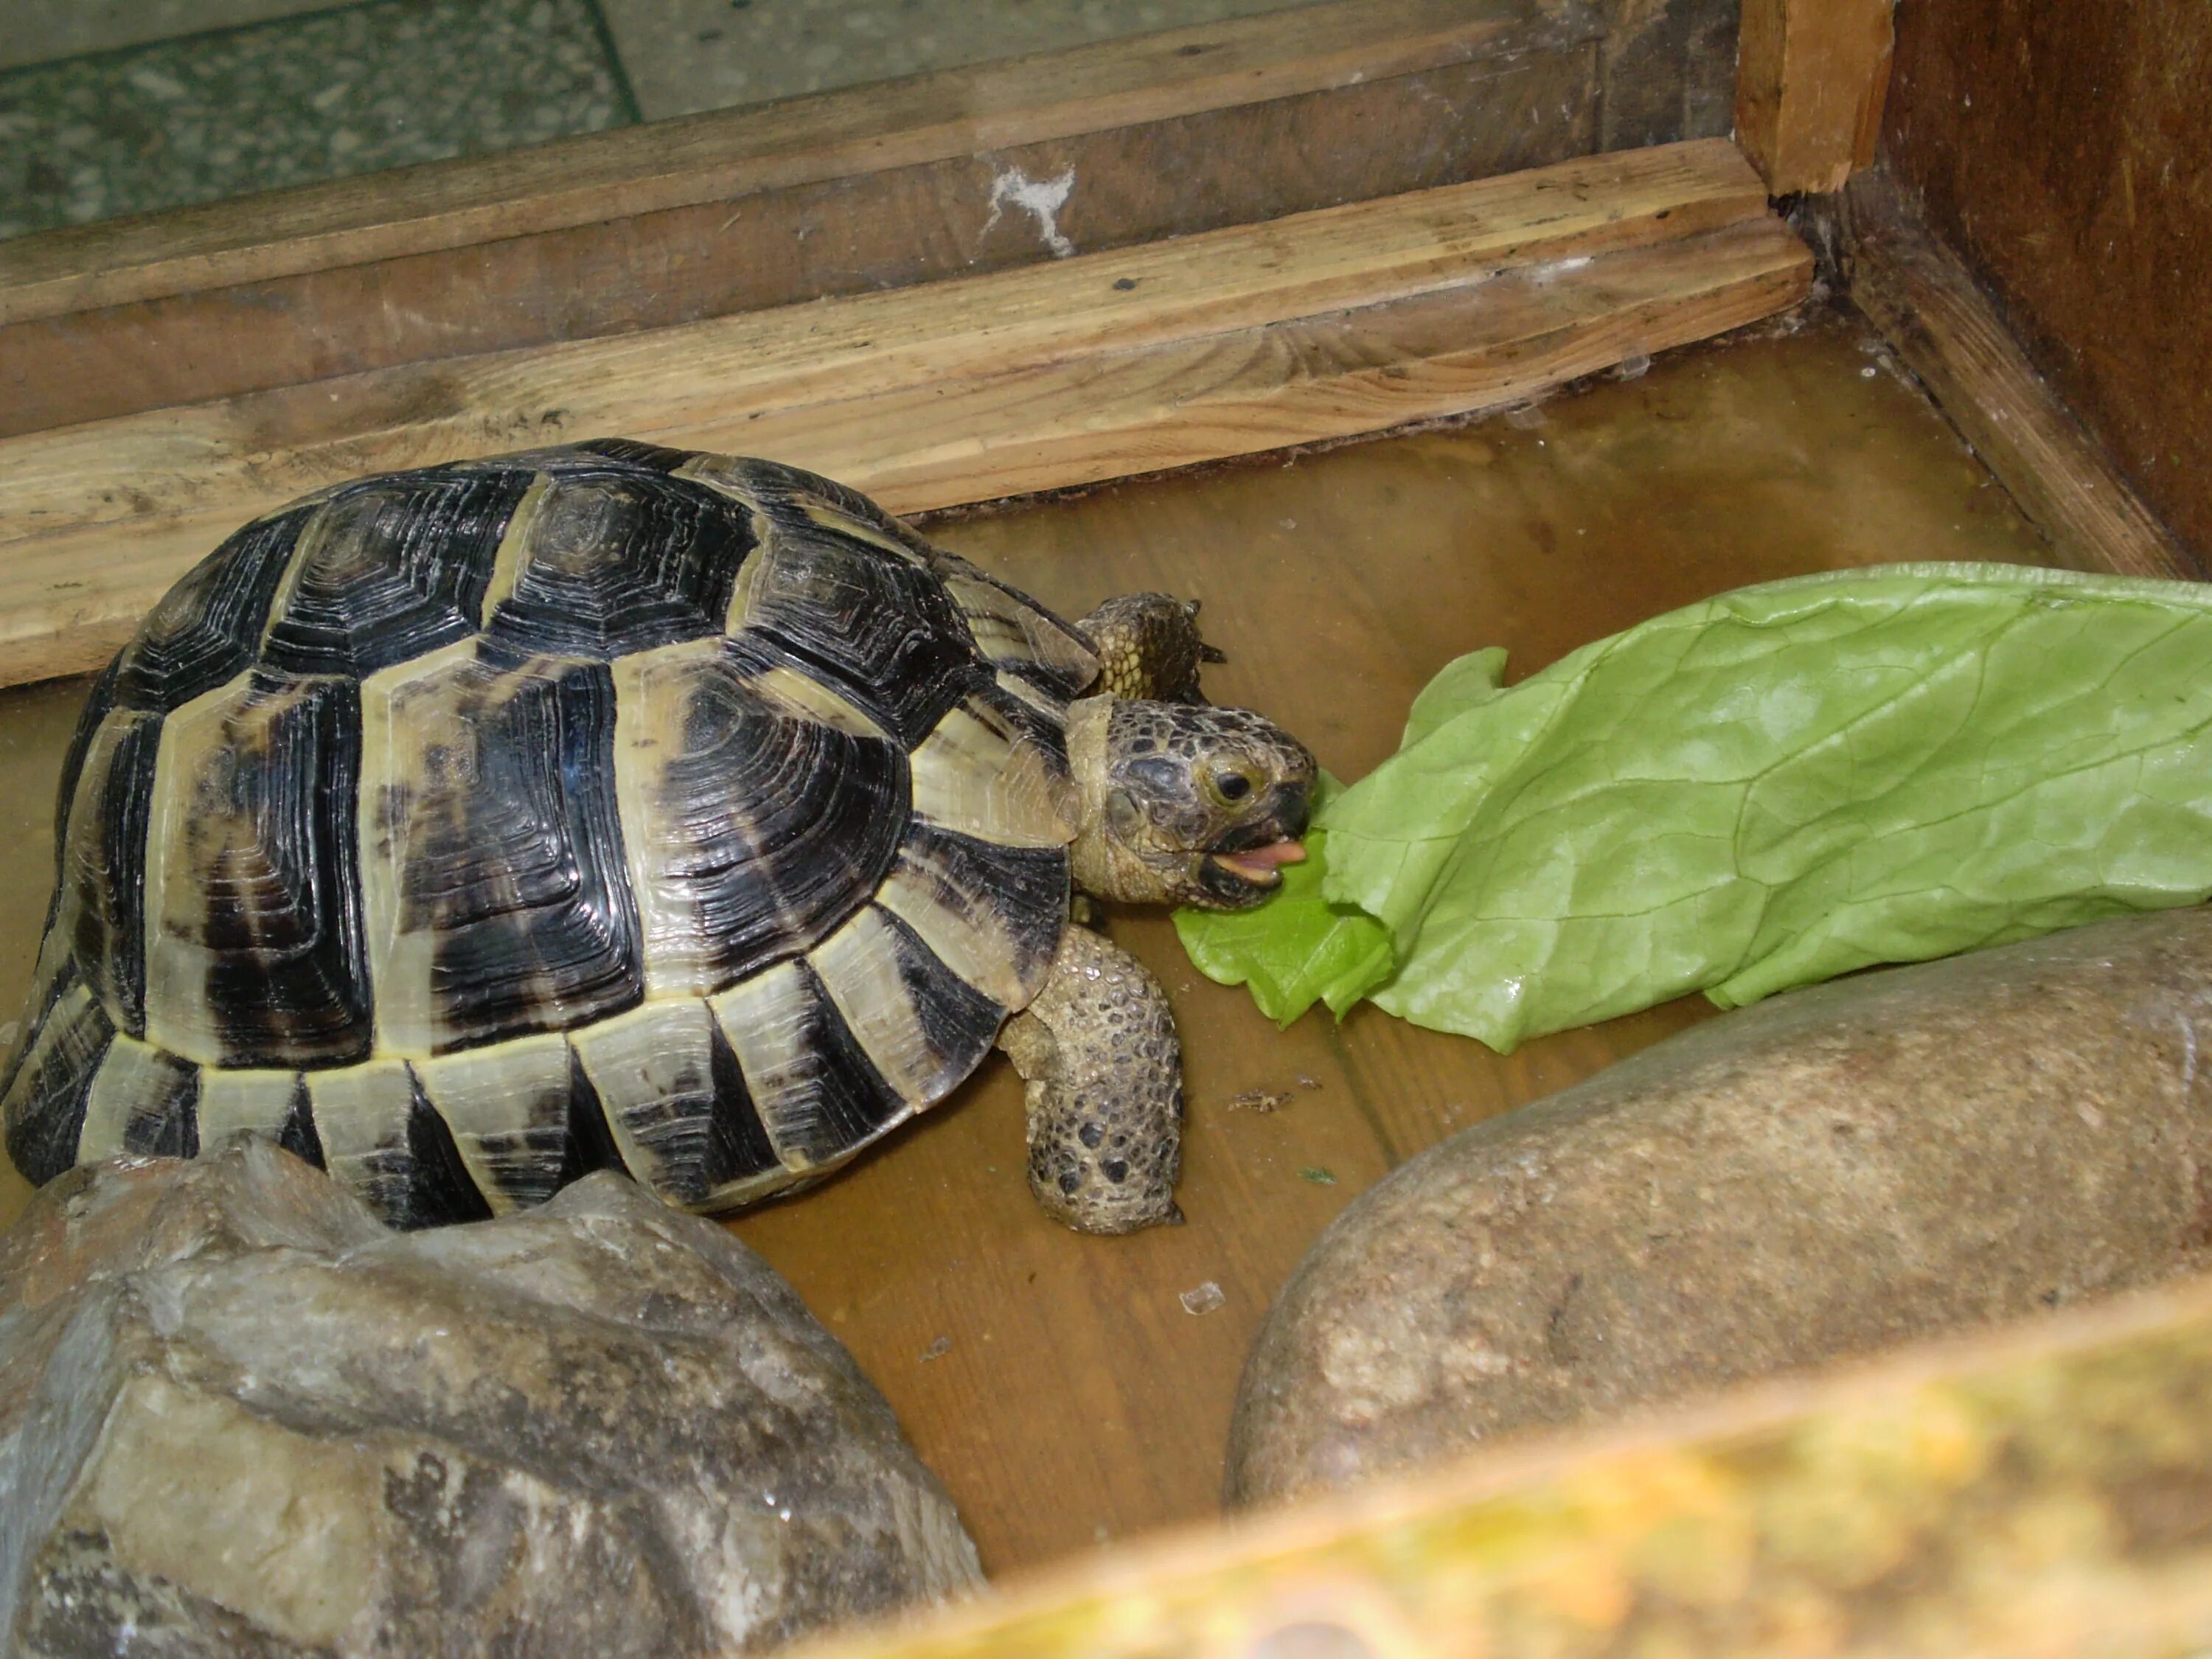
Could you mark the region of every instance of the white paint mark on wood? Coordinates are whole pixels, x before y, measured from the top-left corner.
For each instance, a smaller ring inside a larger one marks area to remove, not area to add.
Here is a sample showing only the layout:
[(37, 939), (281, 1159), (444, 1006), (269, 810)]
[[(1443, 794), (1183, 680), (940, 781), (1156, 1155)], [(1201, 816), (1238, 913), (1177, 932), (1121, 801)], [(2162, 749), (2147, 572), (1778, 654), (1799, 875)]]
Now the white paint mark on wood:
[(1070, 198), (1077, 177), (1073, 167), (1049, 180), (1032, 180), (1018, 167), (1008, 167), (994, 177), (989, 200), (989, 216), (982, 230), (986, 235), (999, 222), (1007, 202), (1035, 217), (1041, 237), (1056, 258), (1066, 258), (1076, 253), (1074, 244), (1059, 228), (1055, 218)]

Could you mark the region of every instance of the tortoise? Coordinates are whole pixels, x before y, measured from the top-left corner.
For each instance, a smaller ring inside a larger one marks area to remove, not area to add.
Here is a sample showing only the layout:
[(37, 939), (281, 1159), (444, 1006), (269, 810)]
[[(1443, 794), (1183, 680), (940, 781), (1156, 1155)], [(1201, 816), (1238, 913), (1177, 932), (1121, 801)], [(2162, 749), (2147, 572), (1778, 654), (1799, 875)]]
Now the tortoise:
[(613, 440), (362, 478), (314, 493), (246, 525), (176, 584), (96, 682), (64, 769), (58, 811), (58, 880), (21, 1045), (0, 1090), (9, 1153), (31, 1181), (123, 1152), (193, 1156), (241, 1131), (264, 1134), (343, 1179), (392, 1224), (414, 1227), (510, 1212), (599, 1167), (622, 1169), (676, 1206), (719, 1214), (816, 1180), (949, 1092), (1000, 1045), (1026, 1080), (1030, 1182), (1047, 1212), (1080, 1230), (1115, 1233), (1176, 1218), (1181, 1050), (1162, 988), (1135, 960), (1071, 917), (1072, 883), (1102, 898), (1237, 908), (1261, 900), (1299, 850), (1316, 768), (1304, 747), (1259, 714), (1203, 702), (1195, 608), (1160, 594), (1123, 596), (1073, 626), (841, 485), (792, 467)]

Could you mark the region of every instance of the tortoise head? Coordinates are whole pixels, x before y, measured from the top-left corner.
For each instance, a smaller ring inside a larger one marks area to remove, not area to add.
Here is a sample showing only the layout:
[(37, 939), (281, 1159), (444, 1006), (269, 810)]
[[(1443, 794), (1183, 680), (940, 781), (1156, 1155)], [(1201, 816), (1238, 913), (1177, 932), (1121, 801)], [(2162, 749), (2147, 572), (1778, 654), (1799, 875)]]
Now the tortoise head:
[(1097, 696), (1073, 705), (1068, 723), (1069, 757), (1082, 797), (1082, 825), (1073, 849), (1075, 882), (1085, 892), (1122, 902), (1179, 903), (1218, 909), (1241, 909), (1256, 904), (1280, 884), (1279, 866), (1304, 858), (1297, 839), (1306, 826), (1317, 767), (1305, 747), (1262, 715), (1238, 708)]

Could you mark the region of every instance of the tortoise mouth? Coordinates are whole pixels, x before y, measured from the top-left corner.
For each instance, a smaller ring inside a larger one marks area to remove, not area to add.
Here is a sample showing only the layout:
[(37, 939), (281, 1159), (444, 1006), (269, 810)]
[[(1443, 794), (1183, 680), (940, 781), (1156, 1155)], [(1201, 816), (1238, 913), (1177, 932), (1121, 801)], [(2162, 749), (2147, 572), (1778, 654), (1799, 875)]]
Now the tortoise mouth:
[(1300, 841), (1284, 839), (1237, 852), (1218, 852), (1208, 855), (1209, 860), (1245, 881), (1270, 889), (1281, 884), (1280, 866), (1304, 861), (1307, 854)]
[(1310, 790), (1306, 780), (1278, 782), (1268, 793), (1258, 812), (1222, 835), (1199, 860), (1198, 877), (1211, 901), (1226, 908), (1255, 905), (1282, 885), (1282, 866), (1304, 861), (1308, 854), (1300, 839), (1310, 816)]
[(1282, 885), (1281, 866), (1303, 861), (1307, 855), (1302, 842), (1292, 839), (1282, 839), (1239, 851), (1209, 853), (1200, 860), (1199, 879), (1209, 899), (1224, 908), (1243, 908), (1258, 902)]

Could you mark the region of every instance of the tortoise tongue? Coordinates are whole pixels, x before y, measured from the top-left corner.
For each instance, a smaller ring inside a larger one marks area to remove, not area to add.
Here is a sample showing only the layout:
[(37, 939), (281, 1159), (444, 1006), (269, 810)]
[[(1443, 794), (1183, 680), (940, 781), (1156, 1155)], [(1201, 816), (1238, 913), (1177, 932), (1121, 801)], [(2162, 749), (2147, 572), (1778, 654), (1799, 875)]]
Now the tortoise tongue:
[(1273, 879), (1279, 866), (1304, 861), (1307, 854), (1301, 842), (1295, 840), (1285, 840), (1234, 854), (1215, 854), (1215, 860), (1245, 880), (1265, 883)]

